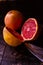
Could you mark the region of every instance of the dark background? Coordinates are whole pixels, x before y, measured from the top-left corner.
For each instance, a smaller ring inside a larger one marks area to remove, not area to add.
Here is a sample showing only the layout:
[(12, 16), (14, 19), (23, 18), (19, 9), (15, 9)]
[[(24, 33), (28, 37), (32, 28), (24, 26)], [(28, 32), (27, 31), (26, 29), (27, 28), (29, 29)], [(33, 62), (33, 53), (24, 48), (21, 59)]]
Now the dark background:
[[(43, 2), (42, 1), (34, 0), (22, 0), (18, 1), (20, 0), (16, 1), (18, 0), (13, 1), (9, 0), (11, 1), (0, 1), (0, 34), (1, 32), (0, 37), (0, 65), (19, 65), (17, 64), (22, 65), (43, 65), (43, 63), (42, 63), (34, 56), (28, 51), (24, 44), (22, 44), (16, 48), (10, 47), (9, 45), (5, 44), (5, 41), (3, 39), (2, 32), (4, 25), (5, 27), (4, 22), (4, 18), (7, 12), (10, 10), (14, 9), (15, 10), (20, 10), (18, 11), (22, 12), (23, 16), (24, 16), (24, 20), (23, 23), (24, 23), (26, 19), (27, 21), (27, 19), (32, 17), (37, 19), (38, 23), (40, 26), (39, 30), (41, 27), (41, 31), (38, 37), (35, 41), (31, 41), (31, 43), (38, 46), (43, 47)], [(20, 30), (22, 29), (18, 30), (18, 32), (22, 31)]]
[(10, 10), (15, 9), (13, 10), (18, 10), (22, 12), (24, 17), (25, 17), (25, 20), (30, 17), (33, 17), (37, 19), (38, 21), (38, 23), (42, 24), (43, 22), (43, 2), (41, 1), (34, 0), (36, 1), (32, 0), (28, 1), (29, 0), (24, 1), (26, 0), (20, 0), (22, 1), (17, 0), (19, 1), (4, 1), (0, 2), (0, 22), (2, 26), (3, 23), (3, 19), (6, 13)]
[[(37, 19), (38, 23), (40, 26), (41, 28), (42, 26), (41, 30), (42, 29), (40, 34), (36, 40), (32, 42), (34, 44), (38, 46), (43, 47), (43, 2), (41, 1), (34, 0), (36, 1), (32, 0), (28, 1), (29, 0), (24, 0), (18, 1), (20, 0), (16, 1), (17, 0), (13, 1), (4, 1), (0, 2), (0, 25), (1, 27), (0, 28), (4, 26), (4, 17), (8, 11), (14, 9), (14, 10), (18, 10), (18, 11), (22, 12), (22, 13), (24, 17), (24, 21), (23, 24), (25, 21), (26, 20), (29, 18), (33, 18), (32, 17)], [(20, 33), (20, 30), (19, 31)]]

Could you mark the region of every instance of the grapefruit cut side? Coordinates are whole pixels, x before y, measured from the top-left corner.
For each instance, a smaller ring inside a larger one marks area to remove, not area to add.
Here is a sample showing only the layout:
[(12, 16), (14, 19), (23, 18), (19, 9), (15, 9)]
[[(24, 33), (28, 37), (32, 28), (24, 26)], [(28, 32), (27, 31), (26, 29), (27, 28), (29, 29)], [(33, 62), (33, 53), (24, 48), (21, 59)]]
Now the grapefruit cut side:
[(34, 37), (35, 37), (38, 30), (38, 24), (36, 19), (34, 18), (29, 18), (24, 24), (21, 30), (21, 36), (23, 37), (24, 41), (30, 40), (29, 41), (34, 39)]

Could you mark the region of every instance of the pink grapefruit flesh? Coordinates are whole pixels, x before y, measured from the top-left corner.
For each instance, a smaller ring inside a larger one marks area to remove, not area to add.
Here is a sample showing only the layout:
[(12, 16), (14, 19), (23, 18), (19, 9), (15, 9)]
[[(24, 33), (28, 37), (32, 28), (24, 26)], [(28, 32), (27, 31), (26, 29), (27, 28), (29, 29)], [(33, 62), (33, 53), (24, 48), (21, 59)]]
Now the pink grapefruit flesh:
[(28, 40), (33, 40), (37, 32), (38, 28), (37, 20), (34, 18), (29, 18), (24, 24), (21, 31), (21, 35), (25, 41)]

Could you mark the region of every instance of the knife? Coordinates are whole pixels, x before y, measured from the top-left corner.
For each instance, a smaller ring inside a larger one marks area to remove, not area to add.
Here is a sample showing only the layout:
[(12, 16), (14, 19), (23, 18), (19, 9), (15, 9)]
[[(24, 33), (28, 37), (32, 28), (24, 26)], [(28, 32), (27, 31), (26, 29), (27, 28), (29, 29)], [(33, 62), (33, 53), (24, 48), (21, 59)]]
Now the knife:
[(42, 62), (43, 62), (43, 48), (41, 48), (32, 44), (29, 43), (25, 43), (26, 46), (29, 51), (37, 58)]

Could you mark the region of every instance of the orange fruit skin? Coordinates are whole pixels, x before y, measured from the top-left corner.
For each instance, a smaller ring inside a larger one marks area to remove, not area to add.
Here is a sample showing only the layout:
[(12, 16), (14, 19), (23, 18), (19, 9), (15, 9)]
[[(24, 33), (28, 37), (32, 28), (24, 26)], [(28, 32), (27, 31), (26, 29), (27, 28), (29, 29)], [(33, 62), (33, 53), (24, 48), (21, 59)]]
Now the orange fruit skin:
[(4, 19), (5, 26), (13, 30), (18, 30), (20, 27), (22, 23), (23, 19), (22, 13), (16, 10), (13, 10), (9, 11), (6, 15)]
[(3, 38), (6, 43), (10, 46), (16, 47), (16, 46), (20, 45), (22, 41), (9, 32), (6, 28), (5, 26), (3, 29)]

